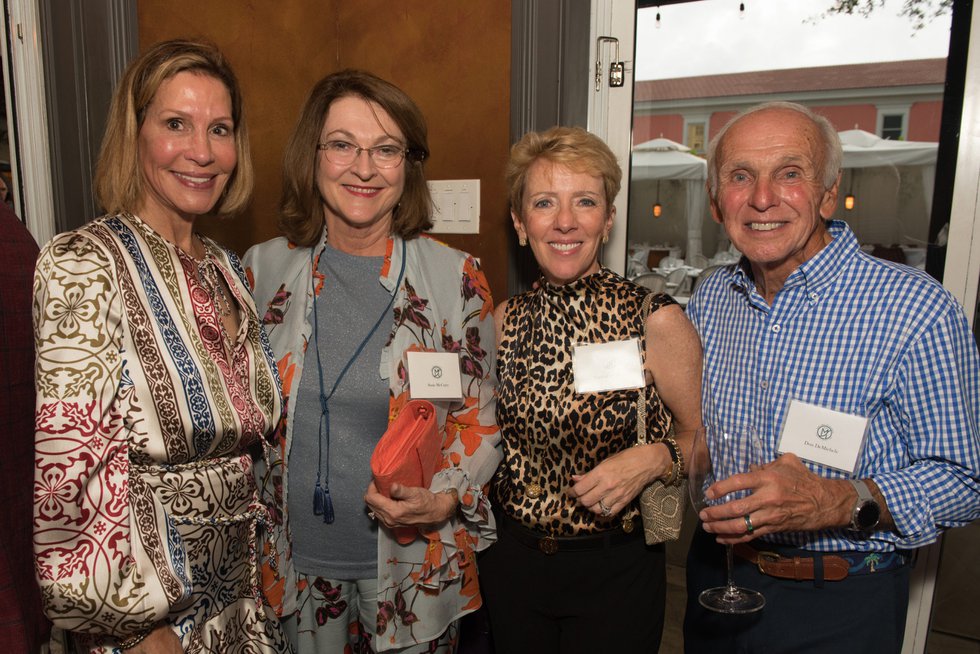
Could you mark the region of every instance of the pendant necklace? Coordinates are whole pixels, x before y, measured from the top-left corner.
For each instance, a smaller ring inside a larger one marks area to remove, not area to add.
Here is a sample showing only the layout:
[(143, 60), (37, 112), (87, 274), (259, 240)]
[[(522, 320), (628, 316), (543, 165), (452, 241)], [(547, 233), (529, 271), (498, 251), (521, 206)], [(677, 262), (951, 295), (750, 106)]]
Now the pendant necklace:
[[(335, 514), (329, 488), (330, 444), (330, 423), (329, 402), (345, 375), (360, 355), (387, 315), (399, 291), (405, 270), (406, 262), (406, 244), (402, 239), (400, 271), (390, 300), (369, 332), (362, 341), (341, 371), (329, 392), (326, 394), (323, 376), (323, 368), (320, 356), (318, 334), (318, 322), (316, 306), (316, 277), (312, 274), (313, 284), (313, 345), (315, 350), (319, 385), (319, 399), (321, 411), (318, 432), (318, 454), (317, 477), (313, 495), (313, 515), (322, 515), (324, 523), (330, 524), (334, 522)], [(311, 266), (315, 273), (314, 253), (311, 249)], [(324, 459), (324, 449), (326, 449), (326, 456)]]
[(231, 356), (234, 352), (234, 345), (235, 341), (227, 328), (226, 319), (233, 315), (234, 307), (232, 299), (227, 288), (227, 283), (209, 249), (205, 245), (205, 257), (199, 261), (195, 260), (197, 267), (198, 281), (200, 285), (210, 297), (216, 309), (218, 328), (224, 344)]

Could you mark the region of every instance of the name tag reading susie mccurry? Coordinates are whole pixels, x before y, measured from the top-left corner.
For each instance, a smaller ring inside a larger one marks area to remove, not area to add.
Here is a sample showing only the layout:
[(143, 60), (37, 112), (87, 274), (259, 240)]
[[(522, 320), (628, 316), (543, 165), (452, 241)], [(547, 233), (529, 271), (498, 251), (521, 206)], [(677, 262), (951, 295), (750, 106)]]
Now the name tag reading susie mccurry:
[(859, 457), (863, 447), (869, 420), (863, 416), (844, 413), (793, 399), (789, 405), (777, 448), (780, 453), (792, 453), (806, 461), (852, 474), (856, 472)]
[(406, 353), (408, 373), (410, 388), (410, 398), (415, 399), (443, 399), (458, 400), (463, 398), (459, 353), (410, 351)]
[(633, 338), (627, 340), (593, 344), (577, 344), (573, 347), (572, 362), (575, 392), (581, 394), (617, 390), (640, 388), (645, 386), (639, 339)]

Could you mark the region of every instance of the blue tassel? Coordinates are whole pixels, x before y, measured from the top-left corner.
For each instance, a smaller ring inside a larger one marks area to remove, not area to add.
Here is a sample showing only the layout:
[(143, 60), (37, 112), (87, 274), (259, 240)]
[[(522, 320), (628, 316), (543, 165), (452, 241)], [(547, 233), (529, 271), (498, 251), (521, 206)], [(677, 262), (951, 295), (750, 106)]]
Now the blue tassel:
[(323, 522), (327, 524), (332, 524), (335, 519), (334, 508), (328, 487), (323, 490), (323, 498), (324, 502), (323, 507)]
[(313, 497), (313, 511), (315, 515), (323, 515), (325, 502), (325, 493), (318, 478), (315, 487)]

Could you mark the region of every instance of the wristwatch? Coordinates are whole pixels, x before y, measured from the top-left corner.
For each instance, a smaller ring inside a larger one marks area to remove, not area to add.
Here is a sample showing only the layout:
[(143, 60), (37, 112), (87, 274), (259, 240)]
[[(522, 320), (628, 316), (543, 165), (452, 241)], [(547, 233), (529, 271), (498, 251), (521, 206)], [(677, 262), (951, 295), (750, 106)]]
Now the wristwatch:
[(851, 479), (850, 482), (856, 490), (858, 497), (853, 509), (850, 525), (851, 530), (866, 532), (870, 532), (878, 525), (881, 515), (881, 507), (873, 496), (866, 482), (862, 480), (855, 480)]

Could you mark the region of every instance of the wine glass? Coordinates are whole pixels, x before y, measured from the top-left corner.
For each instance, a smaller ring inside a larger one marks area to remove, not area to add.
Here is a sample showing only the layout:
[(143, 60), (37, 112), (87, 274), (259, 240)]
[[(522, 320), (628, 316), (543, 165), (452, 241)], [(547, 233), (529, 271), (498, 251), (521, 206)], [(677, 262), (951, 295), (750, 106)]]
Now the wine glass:
[[(713, 482), (747, 470), (762, 462), (761, 445), (757, 431), (750, 427), (732, 430), (711, 426), (705, 426), (697, 430), (689, 465), (689, 491), (693, 507), (698, 512), (710, 505), (719, 504), (745, 494), (732, 493), (722, 498), (707, 499), (703, 493)], [(699, 596), (699, 603), (707, 609), (721, 613), (736, 614), (752, 613), (763, 608), (765, 604), (764, 596), (756, 591), (736, 586), (733, 577), (733, 548), (730, 544), (726, 546), (727, 585), (704, 590)]]

